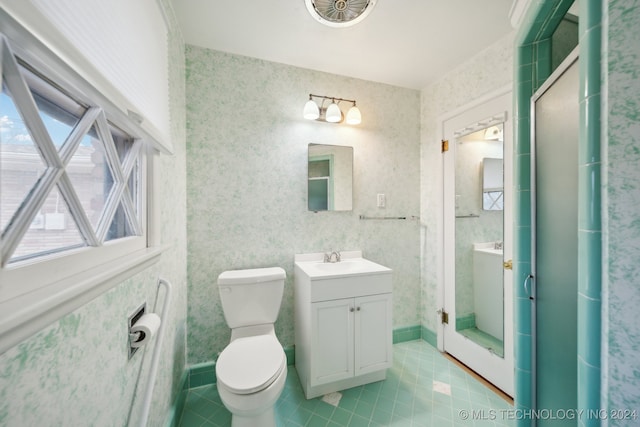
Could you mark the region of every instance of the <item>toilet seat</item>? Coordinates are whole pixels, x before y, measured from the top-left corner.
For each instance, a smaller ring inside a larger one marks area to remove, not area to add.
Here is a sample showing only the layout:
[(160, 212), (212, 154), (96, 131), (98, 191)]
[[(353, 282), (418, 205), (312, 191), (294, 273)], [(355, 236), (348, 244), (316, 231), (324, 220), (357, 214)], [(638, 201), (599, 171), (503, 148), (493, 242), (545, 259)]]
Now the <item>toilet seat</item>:
[(216, 371), (217, 381), (221, 382), (228, 390), (236, 394), (248, 394), (255, 393), (268, 387), (281, 373), (286, 366), (286, 358), (281, 345), (274, 335), (260, 335), (256, 336), (235, 339), (221, 353), (216, 363)]

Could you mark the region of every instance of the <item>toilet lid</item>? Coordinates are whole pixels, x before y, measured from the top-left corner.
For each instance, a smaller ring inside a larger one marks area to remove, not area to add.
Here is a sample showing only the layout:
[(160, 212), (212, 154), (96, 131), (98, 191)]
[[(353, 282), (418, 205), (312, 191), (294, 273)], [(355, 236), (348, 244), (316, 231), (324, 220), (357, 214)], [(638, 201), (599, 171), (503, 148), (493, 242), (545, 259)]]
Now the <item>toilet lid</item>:
[(221, 353), (216, 363), (216, 371), (217, 381), (221, 382), (231, 391), (237, 394), (250, 394), (261, 390), (270, 385), (281, 372), (284, 365), (285, 354), (279, 341), (273, 335), (261, 335), (252, 337), (238, 338), (229, 344)]

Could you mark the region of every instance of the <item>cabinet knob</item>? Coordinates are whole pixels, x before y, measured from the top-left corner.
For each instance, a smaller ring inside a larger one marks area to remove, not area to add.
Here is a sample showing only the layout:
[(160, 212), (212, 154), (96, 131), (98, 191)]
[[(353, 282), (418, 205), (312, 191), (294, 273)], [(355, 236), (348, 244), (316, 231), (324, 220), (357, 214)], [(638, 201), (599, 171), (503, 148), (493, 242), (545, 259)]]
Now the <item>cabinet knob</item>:
[(350, 307), (350, 312), (354, 312), (354, 307)]
[(361, 310), (361, 308), (359, 305), (356, 310), (359, 311)]

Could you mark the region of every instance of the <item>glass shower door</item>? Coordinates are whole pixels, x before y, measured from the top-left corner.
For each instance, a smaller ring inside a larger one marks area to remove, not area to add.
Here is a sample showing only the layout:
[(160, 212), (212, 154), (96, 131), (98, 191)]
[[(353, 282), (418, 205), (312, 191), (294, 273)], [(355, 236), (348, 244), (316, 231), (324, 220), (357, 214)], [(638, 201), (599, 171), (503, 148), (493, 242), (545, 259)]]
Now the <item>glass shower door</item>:
[[(535, 184), (534, 193), (534, 220), (532, 253), (535, 282), (535, 333), (536, 395), (537, 407), (553, 411), (577, 407), (577, 312), (578, 204), (579, 70), (577, 58), (573, 57), (573, 62), (565, 63), (533, 97), (535, 136), (532, 147), (534, 163), (532, 180)], [(537, 425), (552, 426), (570, 425), (567, 420), (540, 420)]]

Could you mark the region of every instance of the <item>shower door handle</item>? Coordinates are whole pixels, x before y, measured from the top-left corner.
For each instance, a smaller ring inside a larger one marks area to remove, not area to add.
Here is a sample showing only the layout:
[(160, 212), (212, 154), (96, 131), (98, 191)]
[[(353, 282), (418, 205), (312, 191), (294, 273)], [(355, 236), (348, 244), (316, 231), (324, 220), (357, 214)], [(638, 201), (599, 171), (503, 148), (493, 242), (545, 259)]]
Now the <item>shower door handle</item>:
[(530, 294), (528, 285), (534, 277), (532, 274), (528, 274), (526, 278), (524, 280), (523, 284), (525, 295), (527, 295), (530, 300), (534, 300), (534, 298), (532, 294)]

